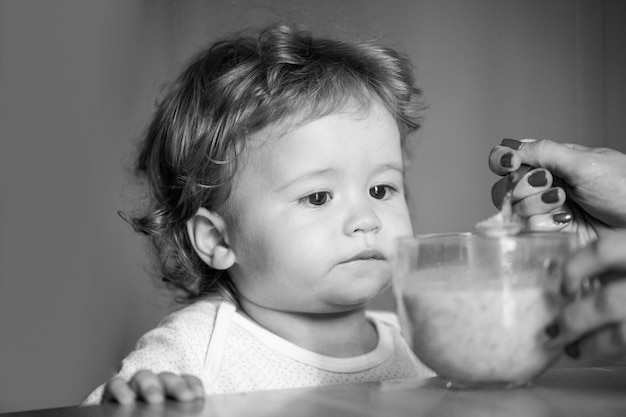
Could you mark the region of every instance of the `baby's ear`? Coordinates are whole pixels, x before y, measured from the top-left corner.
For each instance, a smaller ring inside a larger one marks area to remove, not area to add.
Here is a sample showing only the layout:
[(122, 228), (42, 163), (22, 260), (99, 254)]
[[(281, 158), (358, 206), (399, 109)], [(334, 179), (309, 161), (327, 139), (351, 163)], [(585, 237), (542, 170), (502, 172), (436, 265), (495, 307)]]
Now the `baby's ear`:
[(190, 241), (195, 251), (204, 262), (211, 267), (218, 270), (225, 270), (231, 267), (235, 261), (235, 255), (228, 244), (226, 232), (227, 226), (222, 216), (204, 208), (200, 208), (196, 214), (187, 222), (187, 230)]

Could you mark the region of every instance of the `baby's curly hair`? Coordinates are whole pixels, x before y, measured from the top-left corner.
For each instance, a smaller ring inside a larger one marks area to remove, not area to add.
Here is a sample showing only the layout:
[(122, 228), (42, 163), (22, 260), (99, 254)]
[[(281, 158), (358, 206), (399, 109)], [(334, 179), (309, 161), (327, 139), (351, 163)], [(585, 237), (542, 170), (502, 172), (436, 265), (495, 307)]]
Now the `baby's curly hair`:
[(195, 57), (172, 85), (159, 103), (141, 145), (136, 165), (137, 173), (146, 180), (149, 191), (149, 203), (144, 212), (129, 219), (135, 230), (148, 236), (159, 260), (159, 275), (165, 283), (179, 291), (178, 301), (189, 301), (215, 295), (236, 300), (236, 291), (227, 271), (215, 270), (200, 260), (194, 251), (187, 234), (186, 222), (202, 207), (212, 211), (223, 207), (230, 193), (231, 180), (247, 138), (265, 127), (296, 116), (304, 120), (313, 120), (355, 103), (366, 108), (374, 100), (378, 100), (395, 116), (404, 143), (408, 134), (420, 128), (423, 107), (422, 92), (416, 85), (409, 60), (394, 50), (373, 42), (356, 43), (315, 37), (309, 33), (284, 24), (276, 24), (255, 32), (241, 32), (231, 38), (220, 40)]

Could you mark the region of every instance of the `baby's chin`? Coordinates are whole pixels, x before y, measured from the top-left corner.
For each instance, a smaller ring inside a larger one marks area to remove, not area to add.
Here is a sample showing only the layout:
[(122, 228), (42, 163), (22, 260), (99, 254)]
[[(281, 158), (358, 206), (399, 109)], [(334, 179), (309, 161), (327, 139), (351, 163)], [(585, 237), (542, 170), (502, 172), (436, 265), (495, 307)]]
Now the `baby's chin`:
[(382, 280), (379, 285), (367, 290), (356, 294), (345, 294), (343, 297), (338, 294), (329, 301), (330, 306), (338, 311), (347, 311), (364, 307), (375, 299), (391, 286), (391, 278), (388, 279)]

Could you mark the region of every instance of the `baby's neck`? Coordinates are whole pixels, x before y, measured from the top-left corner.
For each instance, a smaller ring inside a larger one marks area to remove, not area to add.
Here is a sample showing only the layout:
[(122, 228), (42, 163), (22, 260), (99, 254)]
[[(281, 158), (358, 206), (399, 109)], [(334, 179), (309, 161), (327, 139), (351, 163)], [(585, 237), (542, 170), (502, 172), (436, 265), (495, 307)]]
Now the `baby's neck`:
[(374, 350), (378, 342), (378, 337), (374, 325), (365, 318), (365, 308), (360, 308), (346, 312), (319, 314), (290, 312), (268, 309), (241, 299), (240, 304), (240, 312), (264, 328), (300, 347), (321, 354), (334, 357), (352, 357), (362, 355)]

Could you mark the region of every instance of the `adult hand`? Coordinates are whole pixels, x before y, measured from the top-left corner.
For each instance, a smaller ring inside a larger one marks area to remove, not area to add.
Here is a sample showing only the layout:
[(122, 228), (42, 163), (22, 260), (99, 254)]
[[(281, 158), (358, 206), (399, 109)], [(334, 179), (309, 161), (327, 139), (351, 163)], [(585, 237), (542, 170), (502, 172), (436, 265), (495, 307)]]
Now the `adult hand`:
[(545, 330), (553, 338), (548, 344), (549, 348), (564, 346), (566, 353), (575, 358), (583, 358), (626, 359), (626, 230), (606, 234), (596, 241), (582, 249), (567, 262), (565, 270), (564, 293), (575, 299), (565, 305), (558, 319)]
[[(557, 320), (545, 330), (552, 338), (548, 347), (565, 347), (565, 351), (572, 357), (591, 358), (626, 358), (626, 155), (611, 149), (586, 147), (572, 144), (560, 144), (550, 141), (518, 141), (506, 139), (491, 151), (489, 162), (492, 171), (505, 177), (492, 187), (492, 197), (498, 206), (507, 190), (513, 190), (514, 211), (527, 218), (530, 230), (564, 230), (577, 232), (583, 245), (592, 241), (567, 261), (563, 289), (569, 298)], [(535, 179), (543, 176), (541, 170), (548, 170), (548, 185)]]
[(122, 404), (129, 404), (133, 403), (137, 400), (141, 400), (151, 404), (159, 404), (164, 402), (166, 398), (184, 402), (204, 398), (204, 390), (200, 379), (191, 375), (178, 375), (168, 372), (164, 372), (156, 375), (150, 371), (143, 370), (136, 373), (128, 383), (119, 377), (115, 377), (106, 384), (103, 393), (102, 402), (116, 402)]
[[(532, 141), (520, 141), (505, 139), (502, 144), (493, 148), (489, 156), (489, 166), (493, 172), (506, 177), (494, 184), (492, 191), (492, 197), (496, 206), (500, 204), (506, 191), (513, 190), (514, 211), (529, 219), (528, 226), (532, 230), (561, 230), (577, 232), (583, 243), (591, 242), (608, 230), (626, 228), (626, 155), (615, 150), (604, 148), (593, 148), (572, 144), (561, 144), (546, 140)], [(543, 177), (542, 171), (549, 181), (537, 181), (537, 177)], [(533, 187), (533, 178), (540, 187)]]

